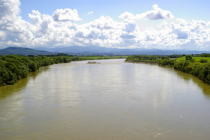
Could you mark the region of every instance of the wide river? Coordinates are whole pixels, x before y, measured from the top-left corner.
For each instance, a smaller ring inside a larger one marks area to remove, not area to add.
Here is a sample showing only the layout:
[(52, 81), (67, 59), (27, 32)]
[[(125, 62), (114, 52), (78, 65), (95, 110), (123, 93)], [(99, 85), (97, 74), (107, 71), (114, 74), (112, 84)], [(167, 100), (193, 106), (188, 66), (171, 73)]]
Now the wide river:
[(58, 64), (42, 68), (38, 71), (34, 73), (30, 73), (28, 77), (19, 81), (14, 85), (10, 86), (0, 87), (0, 140), (154, 140), (210, 140), (210, 86), (204, 83), (194, 76), (168, 68), (161, 67), (157, 65), (146, 64), (142, 63), (125, 63), (123, 58), (118, 60), (96, 60), (102, 64), (87, 64), (88, 61), (75, 62), (64, 64)]

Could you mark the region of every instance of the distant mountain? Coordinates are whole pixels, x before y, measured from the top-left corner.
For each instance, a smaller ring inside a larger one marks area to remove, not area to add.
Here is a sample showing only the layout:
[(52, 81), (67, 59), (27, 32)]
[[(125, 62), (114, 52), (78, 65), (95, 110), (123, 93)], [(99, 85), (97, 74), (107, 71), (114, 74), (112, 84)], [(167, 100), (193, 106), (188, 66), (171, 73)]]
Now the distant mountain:
[(90, 55), (163, 55), (182, 54), (193, 54), (210, 53), (209, 51), (205, 51), (187, 50), (170, 50), (150, 49), (124, 49), (112, 48), (98, 47), (94, 46), (84, 47), (75, 46), (71, 47), (66, 47), (48, 48), (44, 48), (46, 47), (32, 49), (28, 48), (14, 47), (9, 47), (5, 49), (0, 50), (0, 55), (6, 55), (10, 54), (21, 55), (48, 55), (60, 53), (75, 54), (83, 56)]
[(36, 48), (36, 49), (53, 52), (56, 53), (64, 53), (82, 55), (164, 55), (181, 54), (197, 54), (206, 53), (210, 53), (209, 51), (205, 51), (187, 50), (169, 50), (151, 49), (124, 49), (112, 48), (98, 47), (94, 46), (84, 47), (75, 46), (71, 47), (66, 47), (48, 48)]
[(12, 55), (10, 54), (17, 55), (49, 55), (53, 54), (52, 52), (42, 51), (37, 50), (28, 48), (16, 47), (10, 47), (0, 50), (0, 55)]

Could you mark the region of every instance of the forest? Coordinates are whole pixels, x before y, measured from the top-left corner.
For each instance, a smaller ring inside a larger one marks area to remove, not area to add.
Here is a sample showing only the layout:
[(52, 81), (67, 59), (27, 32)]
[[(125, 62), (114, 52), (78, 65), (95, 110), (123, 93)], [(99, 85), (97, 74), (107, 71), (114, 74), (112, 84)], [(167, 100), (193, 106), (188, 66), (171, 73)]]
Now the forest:
[(160, 60), (168, 60), (169, 58), (169, 56), (162, 56), (148, 55), (131, 55), (133, 56), (129, 56), (126, 58), (126, 62), (132, 61), (130, 62), (147, 62), (145, 61), (152, 62), (158, 62)]
[(27, 77), (27, 76), (29, 72), (33, 72), (37, 70), (41, 67), (43, 66), (47, 66), (53, 64), (62, 63), (66, 63), (71, 62), (71, 57), (63, 56), (56, 56), (52, 57), (42, 56), (31, 57), (27, 56), (9, 55), (5, 56), (0, 56), (0, 86), (11, 85), (13, 85), (16, 81), (21, 79)]

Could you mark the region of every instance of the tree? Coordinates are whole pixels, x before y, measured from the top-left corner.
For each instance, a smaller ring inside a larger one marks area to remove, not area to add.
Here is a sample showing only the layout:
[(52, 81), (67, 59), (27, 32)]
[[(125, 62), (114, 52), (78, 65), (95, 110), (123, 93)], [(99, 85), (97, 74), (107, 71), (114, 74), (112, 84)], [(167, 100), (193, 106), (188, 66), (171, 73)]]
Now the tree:
[(192, 60), (192, 56), (191, 55), (187, 55), (186, 58), (186, 60)]
[(31, 62), (29, 65), (29, 69), (33, 72), (35, 72), (38, 68), (36, 63), (35, 62)]

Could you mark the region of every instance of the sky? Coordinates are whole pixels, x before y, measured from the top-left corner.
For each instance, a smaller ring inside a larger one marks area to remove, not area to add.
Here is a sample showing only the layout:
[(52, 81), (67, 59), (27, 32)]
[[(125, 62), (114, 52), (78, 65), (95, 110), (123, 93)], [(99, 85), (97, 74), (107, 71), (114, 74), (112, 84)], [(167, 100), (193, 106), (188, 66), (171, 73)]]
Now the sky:
[(76, 46), (89, 47), (94, 46), (114, 48), (123, 48), (167, 49), (204, 50), (210, 50), (210, 0), (172, 0), (168, 1), (164, 0), (95, 0), (0, 0), (0, 49), (12, 46), (34, 48), (39, 47), (47, 47), (51, 48), (56, 47), (65, 47)]

